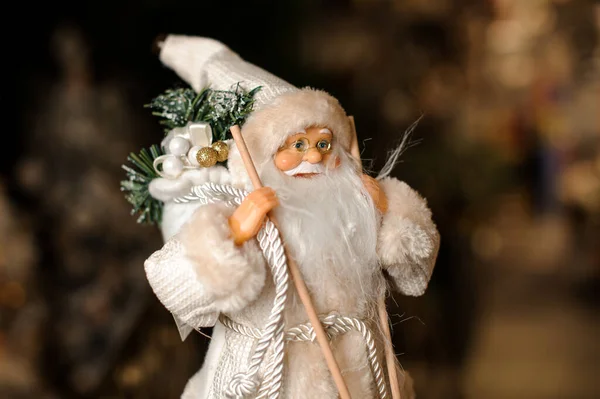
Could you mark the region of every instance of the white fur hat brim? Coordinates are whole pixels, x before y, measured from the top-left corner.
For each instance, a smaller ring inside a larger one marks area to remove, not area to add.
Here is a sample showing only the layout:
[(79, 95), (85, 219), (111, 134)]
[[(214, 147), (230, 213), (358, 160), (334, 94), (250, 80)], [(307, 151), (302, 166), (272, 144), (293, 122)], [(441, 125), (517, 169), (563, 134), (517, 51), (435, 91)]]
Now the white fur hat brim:
[(348, 116), (337, 100), (329, 94), (323, 91), (310, 88), (305, 88), (296, 92), (285, 93), (276, 98), (267, 106), (252, 113), (242, 128), (242, 133), (254, 161), (258, 165), (271, 159), (285, 141), (288, 136), (302, 131), (309, 127), (315, 126), (328, 128), (333, 134), (333, 143), (348, 151), (353, 135), (352, 128)]

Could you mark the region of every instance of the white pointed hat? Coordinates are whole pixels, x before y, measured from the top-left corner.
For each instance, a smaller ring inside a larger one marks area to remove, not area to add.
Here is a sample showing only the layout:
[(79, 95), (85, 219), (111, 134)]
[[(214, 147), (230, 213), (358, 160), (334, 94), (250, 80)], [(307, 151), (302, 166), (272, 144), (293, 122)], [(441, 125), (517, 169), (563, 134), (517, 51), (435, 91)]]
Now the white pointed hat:
[(263, 87), (255, 96), (255, 110), (260, 109), (282, 94), (292, 92), (299, 91), (299, 89), (270, 73), (256, 66), (245, 61), (237, 54), (222, 43), (210, 38), (175, 35), (169, 35), (161, 45), (160, 59), (164, 64), (172, 69), (197, 92), (207, 87), (217, 90), (229, 90), (238, 83), (247, 91), (251, 90), (258, 86)]

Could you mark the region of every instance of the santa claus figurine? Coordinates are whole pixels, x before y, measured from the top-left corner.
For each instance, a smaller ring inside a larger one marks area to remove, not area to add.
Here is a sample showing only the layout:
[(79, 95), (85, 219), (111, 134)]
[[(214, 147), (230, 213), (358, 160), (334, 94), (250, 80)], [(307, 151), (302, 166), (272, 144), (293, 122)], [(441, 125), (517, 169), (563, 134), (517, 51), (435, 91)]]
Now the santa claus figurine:
[[(301, 303), (285, 272), (286, 255), (298, 265), (352, 398), (377, 398), (391, 395), (384, 362), (384, 348), (376, 304), (388, 285), (406, 295), (423, 295), (431, 276), (439, 245), (439, 236), (424, 199), (402, 181), (385, 176), (375, 179), (364, 175), (350, 152), (354, 135), (352, 123), (336, 99), (321, 90), (297, 88), (243, 60), (223, 44), (208, 38), (169, 36), (161, 43), (160, 59), (199, 92), (206, 87), (216, 90), (228, 90), (237, 85), (247, 90), (257, 89), (252, 112), (240, 128), (264, 187), (254, 191), (237, 146), (229, 140), (228, 162), (207, 168), (190, 161), (187, 169), (155, 179), (150, 185), (150, 193), (165, 204), (161, 226), (166, 244), (145, 262), (146, 275), (156, 295), (181, 326), (196, 328), (215, 326), (202, 369), (188, 381), (182, 398), (262, 397), (275, 398), (337, 398), (338, 393)], [(191, 157), (198, 161), (198, 125), (185, 132), (174, 131), (162, 145), (170, 152), (184, 153), (190, 147), (196, 148)], [(280, 235), (265, 217), (270, 210), (277, 218)], [(412, 397), (411, 388), (400, 372), (406, 398)], [(178, 135), (192, 142), (188, 145), (180, 140), (169, 144)]]

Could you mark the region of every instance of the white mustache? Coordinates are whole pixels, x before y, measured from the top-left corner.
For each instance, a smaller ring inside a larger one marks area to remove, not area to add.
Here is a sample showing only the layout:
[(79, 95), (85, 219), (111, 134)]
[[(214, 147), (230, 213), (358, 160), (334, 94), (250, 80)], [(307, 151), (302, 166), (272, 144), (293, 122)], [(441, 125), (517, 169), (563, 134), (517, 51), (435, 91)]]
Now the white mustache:
[(318, 173), (316, 174), (324, 173), (326, 170), (325, 166), (321, 162), (314, 164), (307, 161), (302, 161), (298, 166), (290, 170), (284, 172), (286, 175), (291, 176), (302, 173)]

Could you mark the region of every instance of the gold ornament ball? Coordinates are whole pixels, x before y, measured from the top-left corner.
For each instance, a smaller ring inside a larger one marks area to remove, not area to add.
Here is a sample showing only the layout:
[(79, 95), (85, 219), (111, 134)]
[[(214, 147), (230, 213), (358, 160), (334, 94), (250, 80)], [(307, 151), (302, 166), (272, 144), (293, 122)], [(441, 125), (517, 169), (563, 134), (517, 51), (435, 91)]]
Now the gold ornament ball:
[(217, 160), (218, 162), (222, 162), (226, 161), (228, 157), (229, 151), (228, 145), (224, 142), (222, 141), (218, 141), (212, 144), (212, 148), (217, 151)]
[(200, 166), (205, 167), (211, 167), (215, 165), (217, 161), (218, 155), (217, 151), (215, 149), (208, 147), (203, 147), (196, 153), (196, 158)]

